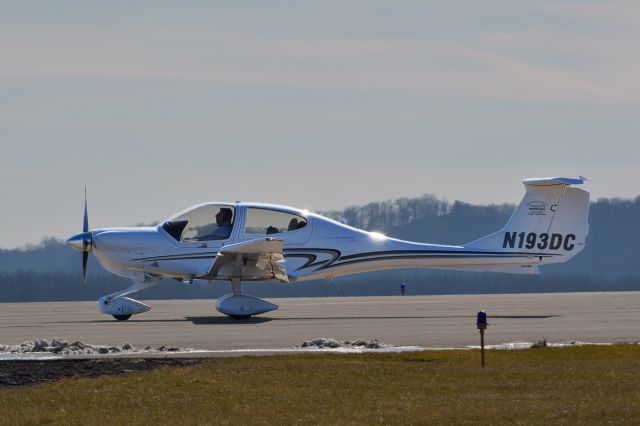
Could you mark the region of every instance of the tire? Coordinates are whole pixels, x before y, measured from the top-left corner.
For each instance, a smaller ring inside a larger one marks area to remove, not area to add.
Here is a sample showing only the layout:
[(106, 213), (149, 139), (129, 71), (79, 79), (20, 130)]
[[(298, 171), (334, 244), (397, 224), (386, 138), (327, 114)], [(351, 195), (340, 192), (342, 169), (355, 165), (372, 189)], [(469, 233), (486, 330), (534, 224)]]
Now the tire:
[(124, 321), (129, 319), (133, 315), (129, 314), (127, 315), (113, 315), (114, 318), (119, 321)]
[(230, 318), (237, 320), (246, 320), (250, 319), (252, 315), (229, 315)]

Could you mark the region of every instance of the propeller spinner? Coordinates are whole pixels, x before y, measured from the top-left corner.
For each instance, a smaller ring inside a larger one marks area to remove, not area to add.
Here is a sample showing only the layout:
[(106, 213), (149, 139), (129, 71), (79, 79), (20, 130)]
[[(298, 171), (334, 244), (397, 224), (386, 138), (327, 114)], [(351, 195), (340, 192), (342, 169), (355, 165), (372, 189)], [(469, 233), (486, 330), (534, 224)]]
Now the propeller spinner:
[(86, 287), (87, 275), (88, 259), (89, 253), (92, 249), (93, 245), (92, 238), (92, 234), (89, 230), (88, 215), (86, 188), (85, 189), (85, 204), (84, 208), (83, 231), (82, 233), (75, 235), (68, 239), (66, 243), (70, 246), (82, 252), (83, 256), (83, 282)]

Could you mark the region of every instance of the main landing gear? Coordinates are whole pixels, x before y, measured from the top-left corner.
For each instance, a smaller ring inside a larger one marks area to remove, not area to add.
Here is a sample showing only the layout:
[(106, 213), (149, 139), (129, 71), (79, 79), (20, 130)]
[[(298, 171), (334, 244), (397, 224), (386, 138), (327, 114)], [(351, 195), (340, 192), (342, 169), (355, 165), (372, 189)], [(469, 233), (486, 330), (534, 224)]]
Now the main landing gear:
[[(235, 278), (230, 281), (232, 292), (221, 297), (216, 301), (216, 309), (220, 312), (236, 320), (246, 320), (251, 318), (252, 316), (276, 310), (279, 306), (259, 298), (242, 294), (242, 287), (240, 278)], [(125, 321), (129, 319), (134, 315), (149, 311), (151, 307), (141, 302), (125, 296), (130, 294), (157, 284), (158, 280), (149, 280), (144, 282), (138, 281), (134, 282), (133, 285), (126, 289), (101, 298), (97, 303), (98, 310), (103, 313), (111, 316), (119, 321)]]
[(232, 278), (231, 283), (232, 293), (223, 296), (218, 299), (216, 303), (216, 309), (220, 312), (236, 320), (245, 320), (251, 318), (251, 316), (277, 310), (279, 306), (259, 298), (242, 294), (241, 280), (238, 278)]
[(125, 315), (113, 315), (114, 318), (119, 321), (124, 321), (130, 319), (132, 316), (132, 314), (129, 314)]

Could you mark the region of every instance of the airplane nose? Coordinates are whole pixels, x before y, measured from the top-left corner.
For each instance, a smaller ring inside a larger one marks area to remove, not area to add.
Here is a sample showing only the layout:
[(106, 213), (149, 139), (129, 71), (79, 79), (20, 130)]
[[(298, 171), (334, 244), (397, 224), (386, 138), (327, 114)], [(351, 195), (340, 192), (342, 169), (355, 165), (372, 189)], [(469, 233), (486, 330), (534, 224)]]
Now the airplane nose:
[(92, 247), (92, 237), (91, 232), (84, 232), (73, 236), (66, 241), (66, 244), (80, 251), (87, 252), (91, 251)]

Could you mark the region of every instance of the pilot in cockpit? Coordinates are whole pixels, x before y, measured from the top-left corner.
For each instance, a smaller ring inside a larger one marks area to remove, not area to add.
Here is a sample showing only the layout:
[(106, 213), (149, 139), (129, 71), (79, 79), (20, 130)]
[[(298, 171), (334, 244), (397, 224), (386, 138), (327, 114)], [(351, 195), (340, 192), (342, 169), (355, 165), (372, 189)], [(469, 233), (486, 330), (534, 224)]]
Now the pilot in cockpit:
[(233, 213), (230, 208), (222, 207), (219, 211), (215, 216), (217, 228), (210, 234), (204, 235), (199, 238), (201, 240), (222, 240), (227, 239), (230, 237), (233, 227), (232, 221)]

